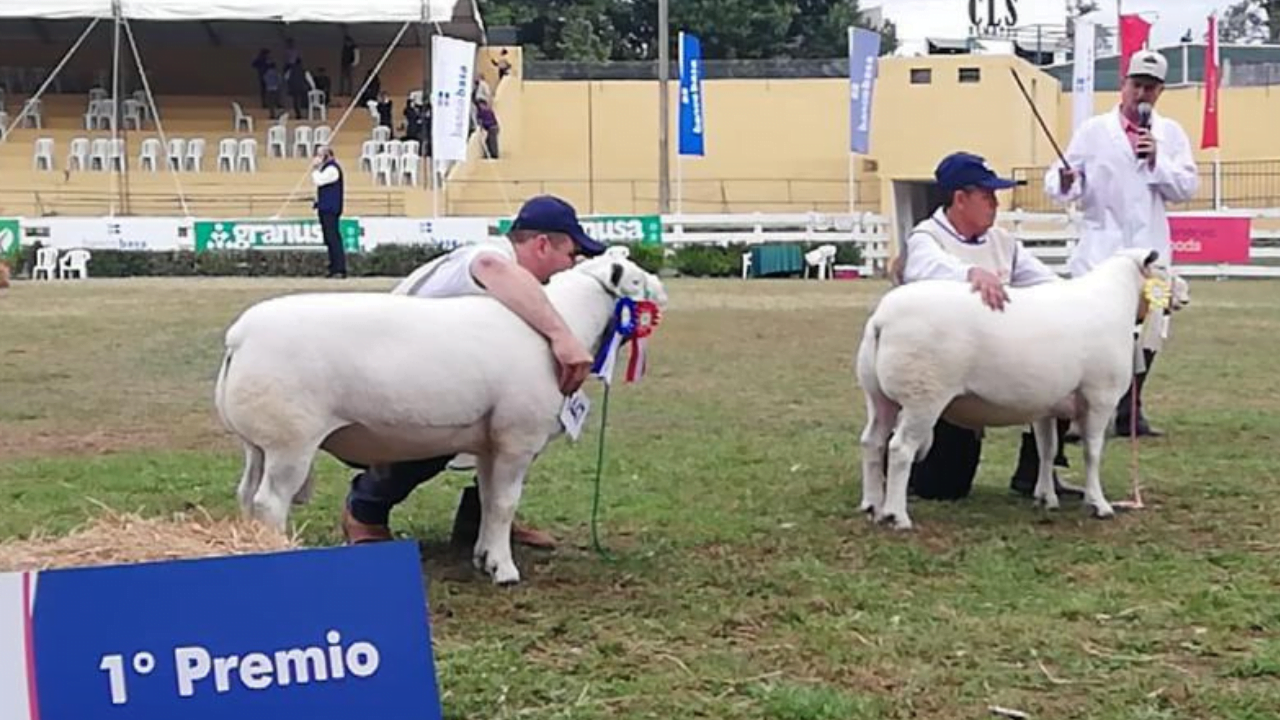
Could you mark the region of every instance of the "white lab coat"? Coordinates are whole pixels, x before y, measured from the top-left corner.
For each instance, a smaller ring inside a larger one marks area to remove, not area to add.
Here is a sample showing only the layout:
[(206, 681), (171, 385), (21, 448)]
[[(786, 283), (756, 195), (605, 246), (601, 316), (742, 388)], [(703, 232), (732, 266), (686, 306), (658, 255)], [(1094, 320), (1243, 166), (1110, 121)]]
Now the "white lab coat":
[(1183, 129), (1174, 121), (1152, 112), (1151, 130), (1157, 147), (1155, 168), (1138, 159), (1125, 133), (1118, 105), (1115, 110), (1090, 118), (1076, 132), (1065, 154), (1071, 167), (1084, 173), (1084, 182), (1076, 181), (1068, 193), (1061, 193), (1058, 174), (1062, 162), (1055, 162), (1045, 175), (1045, 192), (1059, 204), (1081, 200), (1080, 238), (1068, 262), (1072, 277), (1083, 275), (1122, 248), (1139, 247), (1159, 251), (1159, 263), (1172, 265), (1170, 234), (1165, 204), (1190, 201), (1197, 192), (1199, 181), (1190, 143)]

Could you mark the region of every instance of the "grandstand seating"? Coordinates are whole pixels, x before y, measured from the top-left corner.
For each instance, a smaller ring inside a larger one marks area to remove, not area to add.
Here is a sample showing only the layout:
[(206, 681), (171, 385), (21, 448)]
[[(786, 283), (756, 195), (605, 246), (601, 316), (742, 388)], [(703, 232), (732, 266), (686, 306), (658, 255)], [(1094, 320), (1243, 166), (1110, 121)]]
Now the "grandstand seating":
[[(344, 107), (329, 107), (328, 122), (286, 117), (283, 122), (271, 120), (255, 96), (163, 96), (157, 98), (167, 144), (160, 137), (143, 94), (130, 97), (123, 103), (118, 145), (111, 147), (111, 100), (99, 90), (93, 94), (47, 94), (41, 98), (39, 126), (16, 128), (0, 147), (0, 167), (4, 168), (0, 191), (0, 216), (105, 214), (114, 207), (117, 212), (160, 215), (181, 213), (174, 177), (182, 184), (192, 214), (214, 217), (274, 214), (295, 187), (297, 195), (282, 216), (310, 215), (314, 192), (306, 175), (316, 145), (329, 141), (346, 172), (347, 214), (381, 215), (424, 212), (431, 207), (430, 190), (421, 186), (428, 177), (424, 160), (416, 172), (410, 166), (417, 154), (406, 152), (403, 143), (374, 141), (370, 112), (355, 107), (338, 135), (330, 137)], [(4, 101), (10, 118), (16, 118), (28, 96), (9, 94)], [(115, 184), (103, 169), (122, 162), (126, 172)], [(127, 188), (128, 206), (124, 208), (122, 186)], [(229, 148), (228, 162), (219, 158)], [(362, 161), (363, 153), (370, 153), (371, 161)], [(233, 108), (243, 108), (243, 119)], [(38, 150), (49, 152), (38, 160)], [(405, 184), (411, 176), (417, 185)], [(385, 165), (386, 173), (374, 172)]]

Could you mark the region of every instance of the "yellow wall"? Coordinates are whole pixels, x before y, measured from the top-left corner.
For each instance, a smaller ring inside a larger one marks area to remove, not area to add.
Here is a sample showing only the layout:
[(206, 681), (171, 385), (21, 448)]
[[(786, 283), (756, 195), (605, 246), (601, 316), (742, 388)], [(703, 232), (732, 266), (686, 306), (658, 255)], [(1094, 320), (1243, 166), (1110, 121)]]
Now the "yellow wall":
[[(499, 117), (502, 124), (502, 161), (460, 167), (449, 197), (459, 199), (458, 211), (499, 211), (522, 196), (541, 191), (559, 192), (598, 212), (653, 211), (657, 201), (658, 153), (658, 89), (653, 81), (526, 81), (517, 79), (502, 90)], [(997, 171), (1046, 166), (1056, 157), (1009, 71), (1015, 69), (1062, 148), (1070, 142), (1072, 95), (1061, 91), (1057, 81), (1020, 59), (1002, 56), (934, 56), (883, 59), (874, 100), (870, 172), (860, 170), (859, 196), (890, 212), (892, 180), (929, 180), (939, 158), (961, 148), (984, 155)], [(807, 210), (805, 203), (830, 211), (846, 208), (848, 168), (848, 83), (838, 79), (704, 80), (707, 156), (683, 160), (685, 210), (692, 212), (731, 210)], [(1223, 88), (1222, 101), (1223, 160), (1280, 158), (1280, 88)], [(1199, 148), (1202, 89), (1194, 87), (1167, 90), (1158, 109), (1181, 123), (1195, 147)], [(670, 82), (671, 171), (673, 206), (677, 182), (678, 83)], [(908, 82), (912, 69), (931, 68), (931, 83), (916, 86)], [(1115, 106), (1117, 93), (1098, 93), (1095, 99), (1098, 113)], [(960, 83), (960, 68), (978, 68), (979, 83)], [(1196, 151), (1199, 159), (1211, 159), (1212, 153)]]

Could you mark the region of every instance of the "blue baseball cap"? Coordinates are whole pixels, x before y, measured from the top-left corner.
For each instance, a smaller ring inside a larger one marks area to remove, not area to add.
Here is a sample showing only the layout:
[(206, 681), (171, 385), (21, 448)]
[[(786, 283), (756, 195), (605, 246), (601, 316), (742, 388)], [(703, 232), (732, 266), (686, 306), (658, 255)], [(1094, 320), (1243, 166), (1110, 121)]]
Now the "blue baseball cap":
[(956, 152), (944, 158), (936, 168), (935, 178), (940, 187), (948, 193), (968, 187), (976, 187), (994, 191), (1012, 188), (1025, 183), (1009, 179), (1001, 178), (987, 166), (984, 158), (967, 152)]
[(561, 233), (569, 236), (582, 254), (591, 257), (603, 254), (606, 249), (605, 245), (589, 237), (579, 222), (576, 211), (570, 204), (559, 198), (548, 195), (532, 197), (522, 206), (510, 229), (511, 231), (526, 230)]

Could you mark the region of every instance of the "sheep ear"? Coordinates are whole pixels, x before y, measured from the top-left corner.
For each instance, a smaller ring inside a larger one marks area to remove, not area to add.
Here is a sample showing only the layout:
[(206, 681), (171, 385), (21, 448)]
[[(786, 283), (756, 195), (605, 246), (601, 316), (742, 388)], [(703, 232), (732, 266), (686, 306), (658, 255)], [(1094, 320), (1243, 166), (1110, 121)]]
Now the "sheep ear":
[(1143, 263), (1145, 267), (1149, 267), (1159, 259), (1159, 255), (1158, 251), (1152, 250), (1146, 257)]
[(624, 272), (624, 267), (619, 263), (613, 263), (612, 265), (610, 279), (610, 285), (615, 288), (619, 288)]

